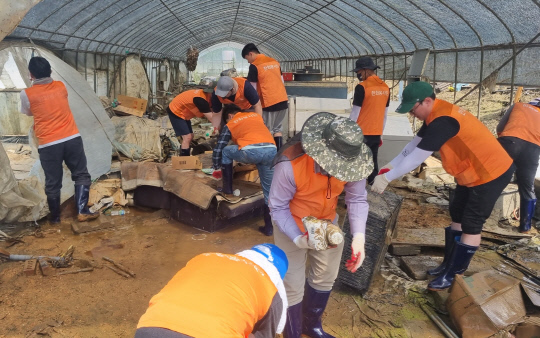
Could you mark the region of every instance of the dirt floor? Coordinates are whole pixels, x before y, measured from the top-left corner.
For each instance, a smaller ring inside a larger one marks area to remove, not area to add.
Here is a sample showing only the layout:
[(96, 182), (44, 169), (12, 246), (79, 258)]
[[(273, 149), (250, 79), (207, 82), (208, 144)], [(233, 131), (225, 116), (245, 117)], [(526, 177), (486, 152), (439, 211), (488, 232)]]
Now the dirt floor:
[[(203, 232), (170, 219), (167, 211), (136, 208), (132, 207), (126, 216), (102, 216), (114, 220), (115, 228), (75, 236), (71, 228), (73, 206), (68, 203), (63, 208), (63, 224), (51, 226), (44, 222), (40, 233), (32, 234), (28, 227), (24, 242), (7, 248), (7, 243), (0, 241), (0, 246), (13, 254), (58, 255), (73, 245), (76, 266), (58, 271), (69, 271), (93, 265), (94, 271), (58, 276), (24, 276), (22, 262), (5, 262), (0, 264), (0, 337), (20, 337), (37, 336), (38, 332), (47, 333), (52, 337), (132, 337), (138, 320), (147, 308), (148, 302), (188, 260), (199, 253), (208, 252), (234, 253), (271, 239), (260, 234), (256, 229), (263, 223), (262, 219), (255, 219), (212, 234)], [(395, 267), (396, 260), (388, 259), (381, 269), (367, 295), (363, 297), (345, 286), (336, 285), (323, 318), (325, 328), (337, 337), (444, 337), (419, 307), (420, 302), (430, 301), (430, 296), (422, 291), (427, 281), (413, 281)], [(419, 194), (394, 188), (394, 192), (406, 196), (398, 221), (397, 228), (445, 227), (450, 221), (447, 208), (425, 203)], [(104, 267), (110, 264), (103, 260), (104, 256), (114, 259), (136, 273), (136, 278), (125, 278)], [(14, 230), (2, 225), (4, 231)]]

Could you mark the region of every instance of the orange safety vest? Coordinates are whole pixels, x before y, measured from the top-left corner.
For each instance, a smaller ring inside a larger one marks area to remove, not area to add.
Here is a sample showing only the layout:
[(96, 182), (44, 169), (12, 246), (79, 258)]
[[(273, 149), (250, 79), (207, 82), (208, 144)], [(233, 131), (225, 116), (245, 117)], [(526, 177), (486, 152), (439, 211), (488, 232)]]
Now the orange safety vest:
[(491, 181), (497, 178), (507, 171), (513, 162), (511, 158), (491, 133), (486, 126), (482, 124), (479, 120), (466, 110), (443, 100), (436, 99), (432, 111), (425, 121), (428, 126), (435, 118), (443, 116), (448, 116), (455, 119), (459, 122), (460, 128), (458, 134), (450, 139), (441, 147), (440, 152), (443, 168), (450, 174), (456, 178), (458, 184), (467, 187), (474, 187)]
[(524, 103), (515, 103), (503, 131), (499, 135), (499, 137), (507, 136), (516, 137), (540, 146), (540, 109), (532, 105)]
[(356, 122), (360, 127), (364, 135), (382, 135), (384, 126), (384, 118), (386, 106), (389, 98), (389, 86), (377, 76), (375, 75), (370, 76), (359, 84), (363, 86), (365, 91), (364, 99)]
[(248, 100), (244, 95), (245, 84), (247, 80), (243, 78), (238, 77), (236, 78), (232, 78), (237, 82), (238, 86), (238, 91), (236, 92), (234, 101), (229, 100), (231, 99), (221, 97), (216, 95), (221, 103), (224, 104), (229, 104), (233, 103), (239, 107), (243, 110), (244, 110), (248, 109), (252, 107), (251, 103)]
[(259, 53), (252, 64), (257, 67), (258, 74), (257, 89), (263, 109), (284, 101), (288, 101), (288, 98), (285, 87), (282, 80), (281, 74), (281, 70), (279, 62), (272, 58)]
[(248, 145), (260, 143), (270, 143), (275, 144), (274, 138), (265, 125), (261, 116), (256, 113), (237, 113), (227, 124), (232, 136), (233, 141), (237, 144), (239, 149), (241, 149)]
[(333, 221), (336, 216), (336, 208), (338, 201), (338, 197), (344, 189), (344, 187), (347, 182), (341, 181), (334, 177), (324, 175), (315, 172), (314, 167), (315, 162), (309, 155), (305, 154), (291, 161), (296, 187), (296, 192), (289, 205), (291, 213), (297, 225), (302, 232), (306, 231), (301, 219), (306, 216), (313, 216), (319, 219), (329, 219)]
[(137, 328), (146, 327), (160, 327), (194, 337), (248, 337), (257, 322), (261, 320), (267, 313), (277, 292), (276, 287), (264, 270), (248, 259), (237, 255), (215, 253), (199, 254), (189, 261), (186, 266), (177, 273), (160, 292), (151, 298), (148, 309), (140, 319)]
[(194, 90), (189, 90), (181, 93), (174, 98), (169, 104), (169, 109), (176, 115), (181, 118), (185, 120), (189, 120), (195, 117), (201, 117), (205, 116), (201, 113), (193, 102), (193, 98), (200, 97), (210, 102), (208, 94), (201, 89), (196, 89)]
[(24, 90), (30, 103), (30, 110), (34, 118), (34, 129), (39, 145), (44, 145), (79, 133), (78, 129), (69, 106), (68, 97), (68, 93), (64, 84), (59, 81), (52, 81), (51, 83), (45, 84), (37, 84)]

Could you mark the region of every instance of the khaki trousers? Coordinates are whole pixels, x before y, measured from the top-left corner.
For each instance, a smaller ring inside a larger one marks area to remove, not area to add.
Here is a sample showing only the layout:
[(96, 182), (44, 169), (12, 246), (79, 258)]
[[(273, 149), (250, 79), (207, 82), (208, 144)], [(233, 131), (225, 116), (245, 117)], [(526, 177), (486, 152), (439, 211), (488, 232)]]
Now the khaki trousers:
[(306, 263), (308, 262), (309, 266), (307, 272), (307, 281), (311, 287), (319, 291), (331, 291), (338, 274), (342, 254), (344, 246), (344, 241), (335, 248), (321, 251), (302, 249), (298, 248), (290, 238), (286, 235), (274, 224), (274, 243), (285, 252), (289, 263), (288, 270), (284, 278), (284, 283), (287, 295), (289, 306), (296, 305), (302, 301), (304, 294), (304, 288), (306, 280)]

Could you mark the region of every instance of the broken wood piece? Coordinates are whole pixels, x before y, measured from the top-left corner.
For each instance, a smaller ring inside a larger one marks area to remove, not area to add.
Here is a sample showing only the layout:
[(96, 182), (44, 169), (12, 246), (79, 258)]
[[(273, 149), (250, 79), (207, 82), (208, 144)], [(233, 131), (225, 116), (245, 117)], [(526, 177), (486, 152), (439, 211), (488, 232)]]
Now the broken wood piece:
[(390, 253), (395, 256), (411, 256), (418, 255), (422, 252), (420, 247), (415, 245), (391, 244), (390, 247)]
[(122, 265), (107, 257), (103, 256), (102, 259), (107, 261), (111, 263), (117, 267), (119, 269), (124, 272), (128, 274), (132, 277), (135, 278), (135, 273), (129, 270), (129, 269)]
[(98, 219), (87, 222), (79, 222), (75, 219), (71, 224), (72, 231), (76, 234), (78, 234), (95, 231), (106, 229), (110, 228), (115, 226), (114, 221), (107, 217), (99, 217)]
[[(442, 261), (443, 257), (424, 256), (420, 255), (418, 256), (405, 256), (401, 257), (400, 262), (400, 266), (407, 275), (412, 278), (416, 280), (428, 280), (427, 270), (432, 269), (440, 265)], [(468, 268), (463, 275), (469, 276), (485, 269), (479, 260), (473, 260)]]
[(445, 244), (444, 243), (444, 228), (432, 228), (412, 229), (398, 229), (396, 237), (392, 239), (392, 244), (404, 244), (417, 246), (422, 247), (438, 247), (443, 248)]
[(74, 274), (81, 272), (88, 272), (93, 271), (93, 267), (88, 267), (90, 268), (84, 268), (71, 271), (66, 271), (58, 273), (57, 274), (57, 275), (61, 275)]
[(116, 273), (126, 278), (130, 278), (130, 275), (114, 267), (108, 266), (110, 265), (106, 265), (104, 266), (110, 269)]

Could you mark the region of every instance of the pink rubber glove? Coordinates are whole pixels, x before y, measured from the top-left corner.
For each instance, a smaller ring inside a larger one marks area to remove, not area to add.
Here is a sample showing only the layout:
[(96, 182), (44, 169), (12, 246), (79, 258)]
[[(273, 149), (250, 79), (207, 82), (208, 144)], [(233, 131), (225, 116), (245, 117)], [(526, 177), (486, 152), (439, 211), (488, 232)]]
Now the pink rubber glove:
[(351, 259), (347, 260), (346, 265), (347, 270), (351, 272), (351, 273), (355, 273), (362, 264), (365, 258), (365, 234), (361, 233), (357, 233), (353, 235), (353, 240), (351, 246), (352, 255), (351, 253)]

